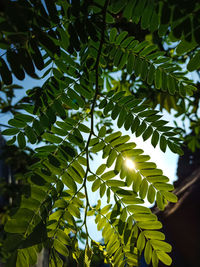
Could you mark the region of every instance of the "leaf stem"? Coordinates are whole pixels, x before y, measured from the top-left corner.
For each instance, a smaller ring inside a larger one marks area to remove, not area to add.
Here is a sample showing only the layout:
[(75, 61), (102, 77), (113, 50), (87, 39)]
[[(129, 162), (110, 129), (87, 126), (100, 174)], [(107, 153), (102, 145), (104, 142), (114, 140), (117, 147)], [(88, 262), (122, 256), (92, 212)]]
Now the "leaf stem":
[(83, 225), (85, 225), (86, 235), (87, 233), (86, 247), (88, 244), (88, 237), (89, 235), (86, 222), (87, 216), (87, 212), (89, 205), (90, 207), (86, 183), (87, 179), (88, 172), (90, 171), (89, 158), (89, 143), (94, 132), (94, 111), (98, 94), (99, 92), (99, 63), (103, 45), (104, 41), (105, 30), (106, 26), (105, 19), (106, 21), (106, 12), (109, 1), (110, 0), (106, 0), (105, 3), (105, 4), (102, 10), (103, 19), (102, 20), (103, 26), (102, 26), (100, 43), (97, 56), (96, 62), (94, 67), (95, 71), (95, 94), (92, 103), (91, 110), (90, 115), (91, 113), (91, 123), (90, 132), (85, 149), (86, 153), (87, 165), (86, 171), (84, 179), (83, 186), (85, 190), (86, 202), (84, 220)]

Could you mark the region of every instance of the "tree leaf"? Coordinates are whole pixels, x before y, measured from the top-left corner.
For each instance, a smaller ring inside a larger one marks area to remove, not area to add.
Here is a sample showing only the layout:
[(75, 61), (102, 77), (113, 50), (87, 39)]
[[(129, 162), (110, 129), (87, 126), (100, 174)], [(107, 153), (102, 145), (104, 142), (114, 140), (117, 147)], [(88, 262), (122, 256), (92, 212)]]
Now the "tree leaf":
[(24, 233), (26, 230), (28, 226), (28, 223), (27, 222), (22, 220), (20, 221), (16, 219), (10, 219), (10, 221), (9, 219), (5, 225), (4, 229), (6, 232), (13, 233)]
[(92, 192), (94, 192), (98, 190), (101, 184), (101, 180), (100, 179), (96, 179), (92, 185)]
[(164, 252), (162, 251), (158, 251), (156, 252), (159, 259), (161, 261), (166, 265), (170, 266), (172, 262), (172, 260), (170, 256)]
[(29, 126), (27, 125), (25, 128), (25, 133), (29, 140), (31, 144), (35, 144), (37, 140), (34, 130)]
[(138, 226), (142, 228), (143, 229), (152, 230), (150, 229), (154, 230), (163, 228), (162, 227), (162, 224), (158, 221), (140, 221), (142, 222), (138, 222)]
[(97, 175), (101, 175), (105, 170), (106, 168), (106, 164), (101, 164), (98, 168), (96, 172)]
[(154, 185), (150, 185), (148, 191), (147, 197), (148, 201), (152, 204), (154, 202), (156, 194), (156, 192), (153, 186)]
[(155, 250), (160, 250), (166, 252), (171, 252), (172, 248), (171, 245), (170, 245), (167, 243), (163, 241), (155, 239), (152, 239), (151, 242), (151, 244)]
[(8, 135), (8, 136), (17, 134), (19, 131), (19, 129), (17, 128), (9, 128), (11, 129), (7, 129), (3, 131), (2, 130), (2, 135)]
[(109, 180), (116, 176), (117, 175), (116, 171), (112, 170), (110, 171), (109, 171), (105, 173), (101, 176), (101, 180), (102, 179), (105, 181)]
[(71, 176), (66, 173), (62, 175), (62, 180), (65, 185), (75, 193), (77, 191), (77, 187), (76, 184)]
[(150, 264), (152, 256), (152, 249), (151, 245), (150, 240), (148, 240), (145, 247), (144, 254), (145, 260), (147, 264)]
[(117, 153), (113, 148), (108, 158), (107, 157), (107, 161), (106, 164), (108, 168), (111, 167), (115, 160), (117, 156)]
[(24, 132), (20, 132), (17, 136), (17, 140), (20, 148), (22, 149), (26, 146), (26, 142), (25, 137), (23, 133)]
[(62, 255), (64, 256), (68, 256), (69, 254), (69, 252), (66, 246), (61, 242), (57, 239), (54, 239), (54, 241), (53, 245), (56, 251)]
[(54, 143), (59, 144), (62, 140), (62, 138), (61, 138), (49, 133), (44, 133), (43, 136), (43, 138), (47, 141), (51, 142), (53, 145)]
[(187, 68), (189, 71), (193, 71), (199, 69), (200, 67), (200, 51), (198, 51), (190, 60), (187, 66)]

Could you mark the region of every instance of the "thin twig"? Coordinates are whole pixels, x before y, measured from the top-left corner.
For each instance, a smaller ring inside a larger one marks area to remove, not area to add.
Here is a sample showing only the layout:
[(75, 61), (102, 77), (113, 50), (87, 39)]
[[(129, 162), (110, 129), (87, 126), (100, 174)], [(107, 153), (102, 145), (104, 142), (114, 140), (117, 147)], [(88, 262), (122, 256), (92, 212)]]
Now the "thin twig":
[[(98, 79), (99, 73), (99, 62), (101, 54), (104, 41), (104, 37), (106, 25), (105, 21), (106, 19), (106, 12), (109, 1), (110, 0), (106, 0), (105, 4), (102, 10), (103, 19), (102, 20), (103, 24), (102, 27), (100, 43), (99, 47), (96, 61), (94, 69), (95, 69), (95, 94), (93, 100), (90, 115), (91, 113), (91, 128), (90, 132), (85, 149), (86, 153), (87, 165), (87, 167), (83, 184), (85, 191), (86, 200), (85, 213), (83, 225), (84, 223), (85, 227), (85, 228), (87, 236), (89, 235), (86, 223), (87, 214), (87, 210), (89, 206), (89, 201), (87, 189), (86, 184), (87, 179), (87, 175), (90, 169), (89, 162), (89, 144), (92, 136), (94, 132), (94, 110), (96, 103), (97, 98), (99, 91), (99, 83)], [(87, 237), (86, 244), (87, 246), (88, 244), (88, 239)]]

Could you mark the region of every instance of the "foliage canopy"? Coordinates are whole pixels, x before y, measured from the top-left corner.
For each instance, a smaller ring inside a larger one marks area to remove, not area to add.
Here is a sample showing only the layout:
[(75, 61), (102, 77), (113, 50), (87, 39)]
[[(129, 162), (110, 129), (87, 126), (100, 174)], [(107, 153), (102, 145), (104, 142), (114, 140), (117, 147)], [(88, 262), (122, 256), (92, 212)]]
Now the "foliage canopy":
[[(168, 202), (176, 202), (178, 198), (172, 193), (173, 187), (166, 176), (135, 143), (129, 141), (130, 136), (113, 130), (113, 121), (116, 121), (117, 127), (129, 130), (137, 137), (141, 136), (145, 142), (149, 138), (153, 147), (159, 146), (164, 153), (168, 147), (174, 153), (182, 154), (181, 144), (182, 140), (193, 150), (199, 146), (198, 134), (199, 130), (198, 107), (199, 96), (198, 85), (188, 78), (187, 72), (198, 71), (200, 67), (200, 4), (195, 1), (189, 1), (124, 0), (94, 0), (88, 1), (68, 0), (24, 0), (10, 1), (2, 1), (1, 7), (0, 30), (1, 35), (0, 46), (3, 52), (0, 58), (1, 89), (5, 96), (0, 99), (2, 112), (12, 112), (13, 116), (3, 134), (11, 137), (7, 144), (11, 146), (17, 144), (19, 151), (31, 152), (32, 161), (25, 173), (15, 172), (15, 177), (21, 185), (20, 196), (13, 209), (9, 211), (9, 218), (5, 224), (1, 255), (9, 266), (29, 266), (37, 262), (37, 253), (44, 247), (49, 250), (49, 266), (63, 266), (63, 259), (71, 257), (82, 266), (89, 266), (95, 249), (100, 251), (107, 262), (114, 266), (137, 266), (142, 252), (148, 265), (151, 261), (154, 267), (161, 261), (168, 266), (172, 260), (168, 254), (172, 247), (166, 242), (164, 234), (160, 230), (163, 226), (149, 208), (143, 206), (145, 197), (151, 205), (154, 201), (159, 209), (163, 211)], [(176, 116), (189, 121), (194, 134), (191, 138), (184, 138), (186, 129), (169, 127), (160, 114), (164, 110), (175, 110)], [(43, 81), (42, 85), (28, 90), (25, 97), (13, 106), (14, 89), (21, 89), (14, 81), (25, 79), (27, 75)], [(87, 227), (87, 216), (93, 216), (98, 230), (102, 230), (105, 246), (91, 239)], [(90, 203), (90, 188), (98, 197), (107, 199), (106, 206), (99, 199), (94, 207)], [(102, 165), (95, 161), (96, 170), (92, 169), (93, 156), (99, 152), (102, 156)], [(136, 167), (130, 171), (125, 164), (126, 157), (132, 159)], [(80, 250), (77, 243), (81, 239), (85, 239), (85, 251)], [(121, 78), (116, 80), (115, 71)]]

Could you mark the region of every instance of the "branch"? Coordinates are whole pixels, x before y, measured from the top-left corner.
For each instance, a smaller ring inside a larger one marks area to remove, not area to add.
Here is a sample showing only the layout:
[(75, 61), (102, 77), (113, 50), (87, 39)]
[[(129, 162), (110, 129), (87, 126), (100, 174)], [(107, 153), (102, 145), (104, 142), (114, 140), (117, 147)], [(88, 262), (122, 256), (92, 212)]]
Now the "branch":
[[(101, 54), (104, 41), (104, 39), (106, 24), (105, 19), (106, 21), (106, 12), (109, 1), (110, 0), (106, 0), (105, 4), (102, 10), (103, 20), (102, 19), (103, 24), (102, 27), (100, 43), (99, 47), (96, 61), (94, 69), (95, 69), (95, 75), (96, 79), (95, 84), (95, 94), (93, 100), (90, 115), (91, 113), (91, 129), (86, 146), (85, 148), (87, 161), (87, 167), (85, 175), (83, 184), (85, 191), (86, 201), (85, 212), (84, 221), (83, 223), (85, 226), (87, 236), (89, 236), (89, 235), (86, 223), (87, 214), (87, 210), (89, 206), (89, 201), (87, 189), (86, 184), (88, 171), (90, 170), (89, 161), (89, 150), (88, 152), (89, 143), (94, 132), (94, 110), (97, 98), (99, 91), (99, 84), (98, 80), (99, 72), (98, 74), (99, 68), (99, 62)], [(88, 238), (86, 241), (86, 244), (88, 244)]]

